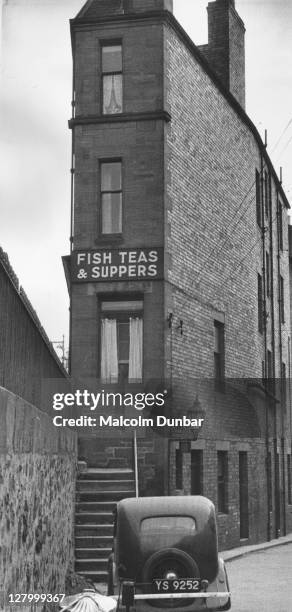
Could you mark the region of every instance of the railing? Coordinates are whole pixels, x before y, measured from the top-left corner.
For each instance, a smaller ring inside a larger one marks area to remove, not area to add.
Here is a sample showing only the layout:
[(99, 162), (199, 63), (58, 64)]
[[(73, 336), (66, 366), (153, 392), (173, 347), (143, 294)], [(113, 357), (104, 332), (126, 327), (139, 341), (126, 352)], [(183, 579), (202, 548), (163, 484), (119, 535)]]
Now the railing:
[(138, 454), (137, 441), (137, 437), (136, 428), (134, 431), (133, 440), (134, 460), (134, 467), (135, 487), (135, 495), (137, 499), (139, 496), (139, 484), (138, 465)]

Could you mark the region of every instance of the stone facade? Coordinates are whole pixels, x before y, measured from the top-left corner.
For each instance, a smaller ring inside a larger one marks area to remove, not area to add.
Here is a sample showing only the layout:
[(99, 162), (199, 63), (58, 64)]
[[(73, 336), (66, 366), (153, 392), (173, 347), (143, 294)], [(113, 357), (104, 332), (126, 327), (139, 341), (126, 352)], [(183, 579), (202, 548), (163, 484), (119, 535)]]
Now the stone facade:
[(76, 466), (77, 447), (75, 434), (69, 430), (58, 431), (53, 426), (48, 416), (12, 393), (0, 388), (0, 414), (1, 418), (0, 451), (0, 610), (10, 610), (8, 597), (9, 593), (64, 593), (66, 571), (73, 561), (73, 534)]

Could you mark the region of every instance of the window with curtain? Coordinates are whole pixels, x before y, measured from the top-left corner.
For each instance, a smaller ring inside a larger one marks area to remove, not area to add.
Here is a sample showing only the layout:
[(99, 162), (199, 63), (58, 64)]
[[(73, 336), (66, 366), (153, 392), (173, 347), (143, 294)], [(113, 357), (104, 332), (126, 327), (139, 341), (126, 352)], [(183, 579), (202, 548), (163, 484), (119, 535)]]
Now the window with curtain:
[(122, 57), (122, 48), (121, 44), (104, 44), (101, 51), (102, 73), (102, 110), (103, 114), (114, 114), (121, 113), (123, 109), (123, 105), (122, 101), (123, 97)]
[(141, 382), (143, 377), (143, 302), (140, 300), (122, 300), (117, 301), (103, 301), (101, 304), (101, 377), (104, 382), (114, 383), (126, 381), (129, 382)]

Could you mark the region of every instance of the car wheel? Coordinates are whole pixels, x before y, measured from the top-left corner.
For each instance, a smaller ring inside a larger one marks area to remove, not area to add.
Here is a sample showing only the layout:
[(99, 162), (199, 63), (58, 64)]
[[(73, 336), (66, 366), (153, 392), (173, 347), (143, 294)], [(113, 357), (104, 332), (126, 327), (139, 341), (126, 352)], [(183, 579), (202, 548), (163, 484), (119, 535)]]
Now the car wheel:
[(177, 578), (185, 578), (190, 577), (199, 578), (200, 574), (198, 566), (192, 557), (183, 551), (175, 548), (167, 548), (159, 551), (150, 556), (148, 560), (147, 560), (143, 569), (143, 582), (152, 582), (152, 578), (166, 578), (167, 573), (171, 571), (177, 574)]
[[(200, 574), (198, 566), (192, 557), (183, 551), (175, 548), (167, 548), (159, 551), (150, 556), (143, 569), (142, 576), (143, 583), (152, 583), (154, 579), (169, 579), (200, 578)], [(157, 606), (162, 608), (183, 607), (191, 604), (195, 600), (187, 599), (178, 599), (171, 601), (168, 599), (163, 600), (151, 600), (151, 605)]]

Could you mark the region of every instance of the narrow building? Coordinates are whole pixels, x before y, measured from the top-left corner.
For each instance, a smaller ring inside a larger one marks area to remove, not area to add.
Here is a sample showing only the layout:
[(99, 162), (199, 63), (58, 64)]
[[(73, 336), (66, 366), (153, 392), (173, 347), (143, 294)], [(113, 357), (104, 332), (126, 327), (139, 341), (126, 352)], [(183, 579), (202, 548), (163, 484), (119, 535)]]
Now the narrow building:
[[(71, 376), (111, 391), (163, 393), (164, 406), (154, 405), (142, 413), (156, 422), (156, 416), (187, 419), (184, 424), (168, 421), (168, 427), (137, 427), (135, 445), (137, 456), (140, 495), (203, 494), (212, 499), (217, 507), (220, 549), (277, 537), (291, 528), (291, 460), (290, 397), (286, 380), (290, 371), (290, 325), (287, 199), (258, 131), (245, 111), (244, 25), (232, 0), (216, 0), (208, 4), (209, 44), (197, 47), (174, 17), (171, 0), (89, 0), (71, 23), (73, 58), (73, 116), (69, 123), (72, 133), (72, 254), (64, 259), (71, 300)], [(79, 431), (79, 455), (90, 469), (133, 469), (133, 430), (123, 427), (113, 433), (99, 427)]]

